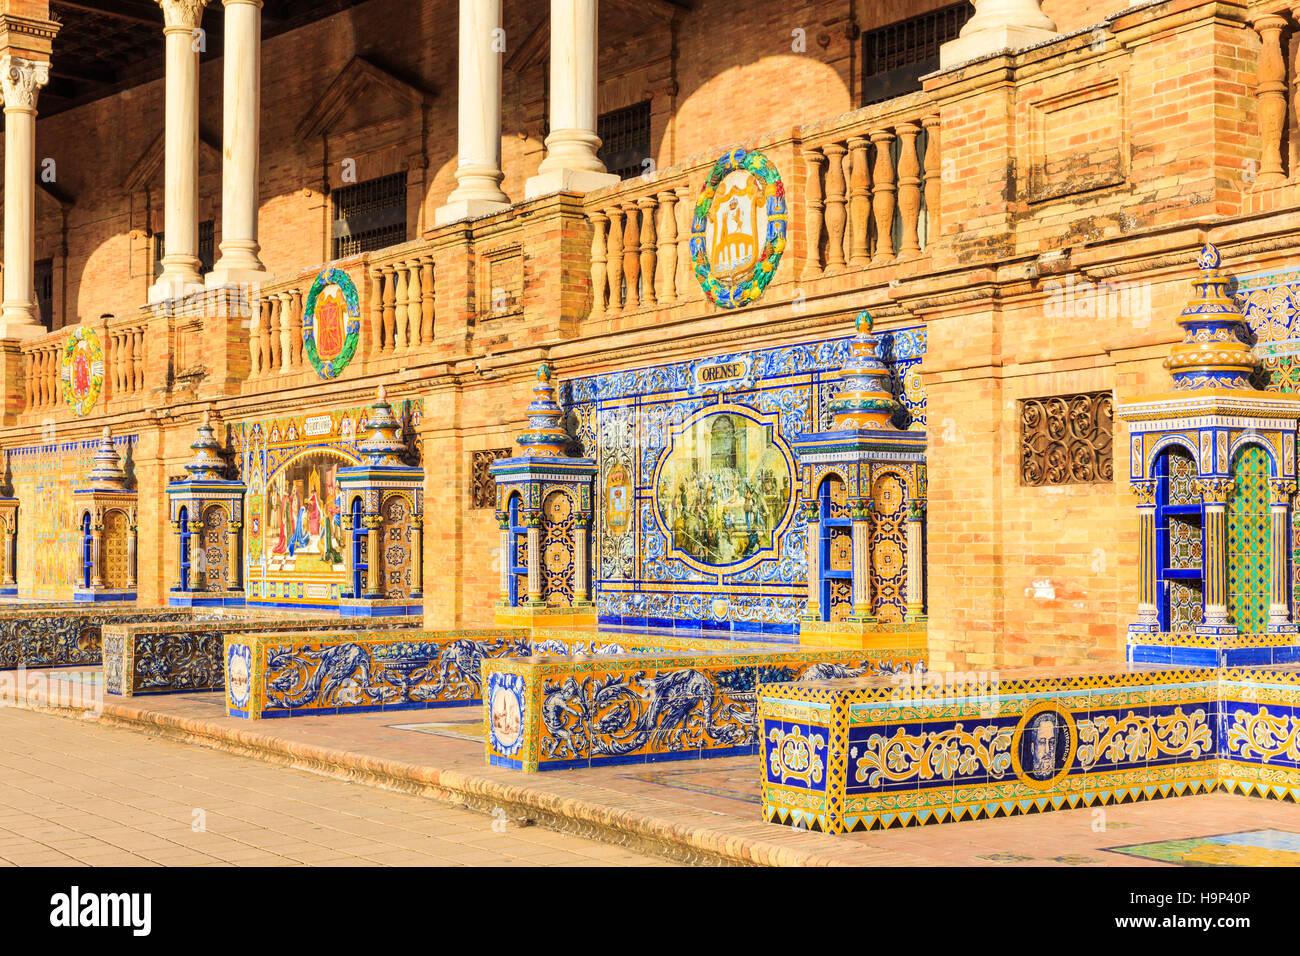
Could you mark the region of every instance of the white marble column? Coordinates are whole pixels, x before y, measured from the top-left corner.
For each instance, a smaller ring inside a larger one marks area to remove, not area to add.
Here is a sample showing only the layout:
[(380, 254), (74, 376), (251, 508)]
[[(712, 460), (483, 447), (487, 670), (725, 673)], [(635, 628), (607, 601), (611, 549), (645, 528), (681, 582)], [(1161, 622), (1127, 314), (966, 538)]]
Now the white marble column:
[(0, 314), (0, 339), (24, 339), (43, 334), (44, 330), (35, 312), (34, 291), (35, 167), (35, 126), (37, 93), (49, 80), (49, 63), (5, 54), (0, 60), (0, 86), (3, 90), (5, 123), (4, 237), (3, 310)]
[(596, 153), (602, 143), (596, 133), (597, 107), (597, 0), (551, 0), (550, 27), (550, 131), (545, 142), (547, 153), (536, 174), (526, 182), (525, 195), (529, 199), (561, 191), (583, 193), (619, 182), (619, 177), (608, 172)]
[(258, 237), (260, 104), (260, 45), (262, 0), (224, 0), (223, 174), (221, 255), (205, 282), (209, 287), (258, 281), (267, 275), (261, 259)]
[(165, 126), (164, 213), (165, 253), (162, 260), (162, 275), (150, 290), (149, 299), (154, 302), (185, 295), (203, 288), (199, 272), (197, 206), (198, 202), (199, 92), (199, 30), (205, 0), (157, 0), (163, 11), (165, 24)]
[(972, 0), (976, 12), (962, 29), (957, 39), (947, 42), (940, 47), (940, 69), (946, 70), (968, 61), (1010, 50), (1021, 49), (1044, 41), (1058, 35), (1056, 25), (1041, 9), (1039, 0)]
[(500, 187), (503, 176), (501, 169), (501, 80), (505, 41), (502, 25), (502, 0), (459, 0), (458, 147), (457, 186), (434, 215), (436, 225), (488, 214), (507, 208), (511, 203)]
[(409, 597), (419, 597), (423, 595), (423, 519), (414, 519), (412, 526), (412, 588)]

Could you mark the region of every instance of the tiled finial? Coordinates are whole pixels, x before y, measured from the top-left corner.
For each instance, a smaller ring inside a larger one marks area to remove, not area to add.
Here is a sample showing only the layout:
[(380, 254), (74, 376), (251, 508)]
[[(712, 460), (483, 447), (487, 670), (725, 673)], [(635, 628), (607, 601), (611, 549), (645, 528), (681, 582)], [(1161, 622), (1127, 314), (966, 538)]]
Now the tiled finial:
[(563, 458), (571, 439), (562, 425), (562, 411), (555, 398), (555, 389), (551, 382), (551, 371), (547, 363), (542, 363), (537, 370), (537, 382), (533, 389), (534, 399), (527, 409), (528, 425), (517, 440), (524, 456)]
[(890, 376), (888, 368), (877, 355), (878, 342), (870, 333), (872, 322), (869, 312), (863, 309), (854, 320), (859, 334), (849, 344), (849, 356), (843, 368), (843, 390), (827, 404), (833, 419), (831, 428), (835, 430), (891, 428), (892, 415), (902, 407), (889, 389)]
[(1229, 280), (1218, 273), (1221, 255), (1214, 244), (1206, 243), (1198, 253), (1197, 264), (1202, 274), (1192, 280), (1193, 293), (1177, 322), (1186, 330), (1183, 341), (1173, 346), (1164, 364), (1170, 371), (1176, 388), (1189, 390), (1222, 389), (1254, 390), (1249, 377), (1260, 364), (1247, 343), (1244, 317), (1226, 291)]
[(121, 460), (112, 440), (110, 427), (106, 425), (102, 430), (101, 439), (92, 460), (92, 468), (89, 474), (91, 488), (99, 490), (123, 490), (125, 486), (125, 473), (122, 467)]
[(190, 447), (196, 454), (185, 467), (193, 480), (220, 480), (226, 464), (220, 454), (220, 446), (214, 435), (214, 431), (210, 421), (209, 409), (204, 409), (201, 422), (197, 428), (197, 438)]
[(374, 466), (403, 466), (400, 455), (405, 449), (405, 445), (397, 436), (400, 425), (387, 401), (385, 387), (381, 384), (376, 391), (376, 401), (367, 417), (367, 425), (370, 430), (368, 437), (357, 444), (358, 451), (366, 456), (366, 464)]

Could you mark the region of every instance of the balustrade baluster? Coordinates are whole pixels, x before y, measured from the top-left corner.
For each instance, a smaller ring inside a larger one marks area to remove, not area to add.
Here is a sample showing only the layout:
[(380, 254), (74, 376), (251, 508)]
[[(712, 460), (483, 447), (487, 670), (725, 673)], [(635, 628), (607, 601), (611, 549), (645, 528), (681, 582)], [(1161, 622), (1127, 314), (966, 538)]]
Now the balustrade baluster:
[(609, 292), (607, 309), (610, 313), (622, 310), (623, 258), (623, 210), (617, 206), (611, 206), (607, 213), (610, 223), (607, 264), (607, 279)]
[(676, 210), (677, 194), (670, 190), (657, 194), (661, 212), (658, 232), (659, 236), (657, 249), (658, 259), (656, 271), (660, 287), (656, 291), (657, 301), (661, 304), (670, 304), (676, 301), (677, 235)]
[(406, 348), (408, 344), (407, 324), (409, 303), (408, 298), (407, 277), (405, 269), (398, 263), (393, 266), (394, 286), (394, 349), (401, 350)]
[(683, 301), (695, 295), (699, 287), (693, 279), (693, 264), (690, 252), (690, 238), (693, 225), (694, 207), (691, 199), (692, 191), (688, 182), (673, 189), (678, 198), (676, 210), (677, 218), (677, 237), (678, 245), (676, 258), (677, 266), (676, 289), (678, 300)]
[(626, 281), (626, 308), (631, 309), (637, 308), (641, 305), (640, 274), (640, 231), (637, 216), (637, 205), (635, 201), (628, 201), (623, 204), (625, 212), (624, 255), (624, 273)]
[(134, 391), (139, 392), (144, 389), (145, 371), (146, 345), (145, 339), (146, 329), (141, 327), (134, 330), (132, 354), (135, 372), (134, 379)]
[(395, 268), (390, 264), (382, 266), (383, 280), (383, 341), (382, 352), (387, 353), (393, 351), (395, 346), (396, 304)]
[(821, 147), (827, 162), (824, 215), (827, 236), (825, 272), (841, 271), (845, 265), (843, 250), (845, 225), (847, 220), (845, 183), (843, 172), (843, 157), (846, 151), (842, 145), (831, 143)]
[(655, 290), (655, 268), (658, 255), (655, 234), (655, 217), (656, 201), (654, 197), (648, 196), (637, 200), (641, 223), (640, 240), (640, 264), (642, 299), (646, 304), (654, 305), (657, 301)]
[[(1285, 180), (1281, 156), (1282, 134), (1287, 111), (1286, 94), (1286, 68), (1280, 40), (1281, 32), (1287, 25), (1286, 19), (1274, 11), (1255, 16), (1252, 23), (1262, 42), (1257, 67), (1257, 82), (1256, 89), (1258, 121), (1261, 140), (1261, 162), (1256, 182), (1265, 185)], [(1300, 90), (1297, 90), (1297, 103), (1300, 103)]]
[(870, 177), (868, 156), (870, 143), (867, 137), (855, 136), (848, 140), (851, 161), (849, 210), (851, 241), (849, 256), (849, 264), (856, 267), (866, 266), (869, 261)]
[(898, 168), (898, 205), (901, 221), (899, 258), (910, 258), (920, 254), (918, 228), (921, 194), (920, 164), (917, 153), (917, 139), (921, 129), (915, 122), (900, 123), (895, 129), (901, 144)]
[(926, 208), (926, 228), (922, 244), (923, 248), (928, 246), (931, 240), (939, 235), (939, 219), (941, 195), (942, 168), (940, 150), (940, 118), (937, 114), (923, 118), (922, 124), (926, 132), (926, 142), (924, 164), (924, 193)]
[(24, 371), (25, 405), (27, 409), (35, 408), (34, 367), (34, 356), (30, 349), (23, 352)]
[(292, 336), (291, 300), (288, 292), (283, 292), (276, 295), (279, 306), (280, 349), (281, 353), (280, 366), (280, 374), (286, 374), (292, 371), (294, 354)]
[(434, 261), (431, 255), (420, 256), (419, 263), (421, 274), (420, 290), (421, 298), (421, 343), (432, 344), (434, 336), (435, 308), (434, 279)]
[(872, 264), (879, 265), (892, 261), (894, 257), (893, 228), (896, 188), (894, 168), (890, 148), (895, 137), (892, 131), (885, 129), (871, 132), (870, 137), (876, 151), (876, 160), (872, 178), (874, 184), (872, 202), (876, 228), (876, 244)]
[(824, 218), (824, 205), (822, 198), (821, 164), (826, 161), (826, 157), (818, 150), (811, 149), (803, 151), (805, 166), (805, 212), (806, 256), (802, 276), (806, 279), (822, 275), (821, 252), (821, 237)]
[(593, 210), (588, 215), (592, 228), (592, 241), (590, 259), (592, 302), (590, 313), (591, 318), (598, 318), (605, 313), (606, 281), (606, 232), (608, 218), (602, 211)]
[(381, 267), (372, 267), (370, 271), (371, 288), (369, 300), (371, 312), (371, 333), (370, 354), (377, 354), (383, 351), (384, 337), (383, 314), (383, 297), (384, 285)]
[(407, 260), (409, 306), (408, 311), (409, 333), (410, 344), (414, 347), (423, 344), (422, 319), (422, 300), (420, 263), (418, 257)]

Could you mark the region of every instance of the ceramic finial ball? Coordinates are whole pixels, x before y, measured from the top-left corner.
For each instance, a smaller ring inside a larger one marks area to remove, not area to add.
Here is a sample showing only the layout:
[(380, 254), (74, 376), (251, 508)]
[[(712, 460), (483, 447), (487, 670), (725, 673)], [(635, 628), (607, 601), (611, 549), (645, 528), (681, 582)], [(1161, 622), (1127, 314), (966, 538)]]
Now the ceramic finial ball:
[(873, 323), (869, 311), (865, 309), (858, 314), (856, 321), (856, 325), (857, 331), (861, 334), (871, 331)]
[(377, 388), (377, 402), (383, 404), (386, 400), (386, 390), (384, 385), (380, 384)]
[(1220, 253), (1212, 243), (1207, 242), (1203, 247), (1198, 256), (1198, 265), (1203, 270), (1217, 269), (1221, 261)]
[(550, 371), (549, 367), (545, 362), (539, 365), (537, 376), (540, 381), (549, 382), (550, 378)]
[(202, 414), (202, 426), (207, 427), (210, 425), (210, 410), (205, 408)]
[(102, 438), (107, 439), (111, 438), (111, 426), (105, 425), (102, 431)]

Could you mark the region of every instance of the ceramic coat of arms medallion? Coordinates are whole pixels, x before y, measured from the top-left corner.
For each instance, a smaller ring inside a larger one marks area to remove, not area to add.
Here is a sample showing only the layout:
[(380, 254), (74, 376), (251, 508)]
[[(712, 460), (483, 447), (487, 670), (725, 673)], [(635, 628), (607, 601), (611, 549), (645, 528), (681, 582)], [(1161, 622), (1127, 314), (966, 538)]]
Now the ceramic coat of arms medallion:
[(104, 371), (103, 351), (98, 336), (91, 328), (76, 328), (65, 341), (61, 368), (63, 397), (77, 415), (84, 416), (92, 410), (100, 395), (103, 383)]
[(359, 344), (361, 323), (357, 290), (350, 277), (341, 270), (327, 269), (317, 276), (310, 289), (304, 306), (303, 325), (304, 352), (312, 365), (323, 378), (336, 378), (346, 367), (354, 356)]
[(757, 300), (773, 277), (787, 242), (787, 209), (783, 184), (775, 167), (760, 153), (736, 149), (723, 156), (714, 166), (696, 204), (691, 231), (690, 249), (695, 273), (707, 297), (723, 309), (741, 307)]

